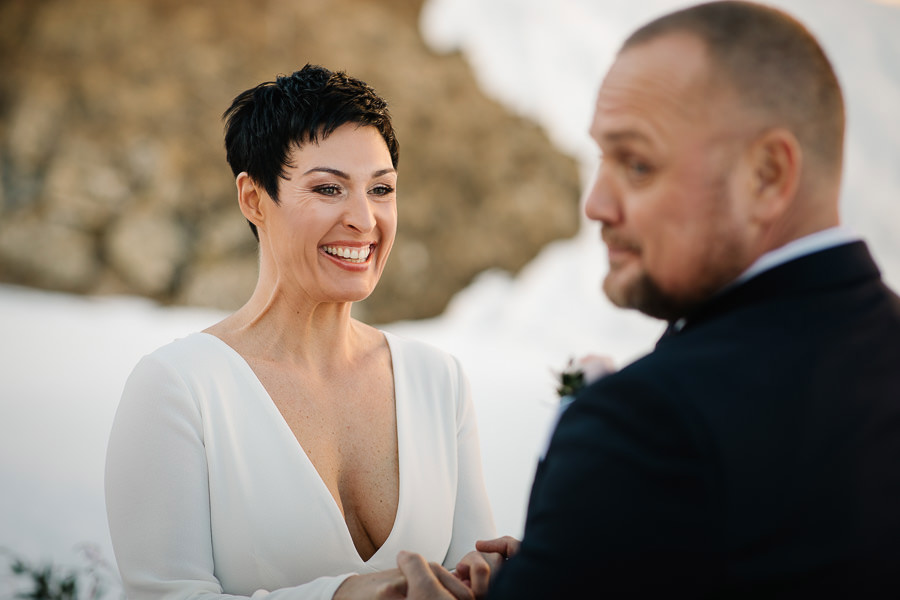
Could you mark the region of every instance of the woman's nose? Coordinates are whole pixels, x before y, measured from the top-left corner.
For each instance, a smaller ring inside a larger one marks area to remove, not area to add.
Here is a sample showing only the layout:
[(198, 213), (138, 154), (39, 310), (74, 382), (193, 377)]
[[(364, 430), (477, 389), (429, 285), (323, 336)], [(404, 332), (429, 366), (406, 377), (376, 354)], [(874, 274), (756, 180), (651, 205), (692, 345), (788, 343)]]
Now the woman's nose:
[(359, 232), (366, 233), (374, 229), (376, 221), (372, 205), (365, 191), (351, 192), (344, 215), (344, 225), (349, 228)]

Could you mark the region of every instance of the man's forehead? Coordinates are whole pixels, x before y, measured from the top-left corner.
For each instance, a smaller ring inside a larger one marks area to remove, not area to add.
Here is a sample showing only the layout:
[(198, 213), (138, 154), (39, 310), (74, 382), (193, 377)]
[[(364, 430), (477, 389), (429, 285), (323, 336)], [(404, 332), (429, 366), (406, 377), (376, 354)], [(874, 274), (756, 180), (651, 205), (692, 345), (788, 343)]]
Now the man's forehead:
[(608, 76), (631, 72), (648, 72), (665, 79), (668, 85), (685, 87), (695, 83), (700, 76), (705, 77), (709, 66), (707, 44), (696, 35), (685, 31), (674, 31), (659, 35), (621, 50), (611, 65)]
[(708, 68), (704, 45), (696, 38), (685, 34), (668, 34), (623, 51), (617, 58), (604, 79), (597, 96), (592, 134), (596, 137), (601, 135), (647, 135), (645, 128), (668, 128), (681, 122), (685, 124), (702, 123), (708, 112), (703, 92), (706, 88)]

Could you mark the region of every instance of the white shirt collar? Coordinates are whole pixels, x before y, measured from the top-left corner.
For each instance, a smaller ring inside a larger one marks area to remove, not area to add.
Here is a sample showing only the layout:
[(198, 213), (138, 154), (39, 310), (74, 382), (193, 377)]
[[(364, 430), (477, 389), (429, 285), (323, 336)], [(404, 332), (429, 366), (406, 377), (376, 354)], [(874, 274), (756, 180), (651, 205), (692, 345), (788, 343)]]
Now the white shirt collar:
[[(861, 240), (859, 236), (846, 226), (837, 226), (810, 234), (792, 241), (761, 256), (737, 278), (723, 288), (719, 293), (738, 285), (766, 271), (795, 259), (823, 250)], [(673, 323), (674, 331), (680, 331), (686, 324), (686, 318), (680, 318)]]
[(846, 226), (837, 226), (810, 234), (792, 241), (761, 256), (726, 288), (742, 283), (763, 272), (800, 257), (833, 247), (858, 241), (862, 239)]

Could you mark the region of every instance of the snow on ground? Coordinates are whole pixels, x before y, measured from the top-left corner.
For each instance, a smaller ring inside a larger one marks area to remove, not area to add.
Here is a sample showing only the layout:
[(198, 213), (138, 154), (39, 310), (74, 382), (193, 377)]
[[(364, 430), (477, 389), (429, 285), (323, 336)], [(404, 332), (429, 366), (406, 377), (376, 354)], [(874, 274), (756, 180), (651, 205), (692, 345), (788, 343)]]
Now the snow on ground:
[[(224, 316), (217, 311), (161, 307), (136, 298), (85, 298), (0, 285), (0, 545), (32, 558), (72, 562), (75, 545), (92, 541), (111, 560), (102, 493), (103, 462), (108, 431), (123, 383), (140, 356), (169, 341), (205, 327)], [(662, 326), (637, 314), (614, 309), (598, 292), (606, 258), (597, 240), (597, 227), (586, 223), (578, 237), (551, 244), (516, 277), (488, 270), (456, 297), (441, 318), (388, 324), (384, 329), (428, 341), (457, 355), (468, 373), (479, 418), (488, 490), (500, 532), (520, 535), (535, 460), (554, 410), (553, 372), (571, 357), (590, 352), (606, 353), (622, 364), (649, 350)], [(600, 77), (627, 31), (645, 20), (686, 2), (647, 0), (637, 3), (579, 0), (550, 3), (539, 0), (429, 0), (422, 18), (422, 30), (436, 49), (462, 48), (486, 90), (509, 106), (544, 125), (557, 145), (580, 160), (585, 181), (590, 177), (596, 155), (585, 134)], [(844, 202), (845, 220), (869, 241), (895, 290), (900, 288), (900, 44), (900, 8), (846, 0), (775, 1), (801, 18), (822, 38), (844, 84), (848, 100), (849, 130)]]

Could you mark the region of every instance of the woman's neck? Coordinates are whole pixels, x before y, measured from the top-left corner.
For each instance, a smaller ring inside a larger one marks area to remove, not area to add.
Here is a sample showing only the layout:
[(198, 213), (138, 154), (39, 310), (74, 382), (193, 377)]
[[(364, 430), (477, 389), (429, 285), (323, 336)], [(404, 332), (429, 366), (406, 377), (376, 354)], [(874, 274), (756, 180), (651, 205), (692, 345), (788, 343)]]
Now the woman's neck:
[(333, 365), (353, 359), (360, 349), (363, 325), (351, 318), (351, 303), (316, 302), (299, 294), (292, 294), (278, 286), (258, 286), (248, 302), (234, 313), (206, 331), (222, 339), (247, 358), (260, 360), (301, 363), (308, 366), (321, 365)]

